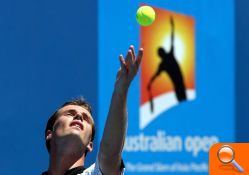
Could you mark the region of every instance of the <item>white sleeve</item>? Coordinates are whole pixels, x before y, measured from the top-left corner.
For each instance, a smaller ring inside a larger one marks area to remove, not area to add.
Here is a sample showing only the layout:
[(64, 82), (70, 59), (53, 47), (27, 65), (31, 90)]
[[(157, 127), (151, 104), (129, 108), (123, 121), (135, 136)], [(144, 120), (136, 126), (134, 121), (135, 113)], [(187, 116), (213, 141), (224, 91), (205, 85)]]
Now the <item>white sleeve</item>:
[[(100, 169), (99, 165), (98, 158), (97, 158), (95, 163), (93, 164), (88, 168), (84, 170), (84, 172), (80, 175), (103, 175)], [(123, 167), (121, 171), (121, 175), (124, 175), (124, 172), (125, 168)]]

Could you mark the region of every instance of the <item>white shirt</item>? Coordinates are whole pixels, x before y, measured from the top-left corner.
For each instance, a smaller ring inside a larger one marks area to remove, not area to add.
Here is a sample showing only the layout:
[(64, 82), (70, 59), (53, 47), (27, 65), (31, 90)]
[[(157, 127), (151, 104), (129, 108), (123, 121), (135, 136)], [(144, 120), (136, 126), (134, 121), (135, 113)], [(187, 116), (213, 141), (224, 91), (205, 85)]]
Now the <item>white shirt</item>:
[[(77, 175), (103, 175), (101, 171), (100, 170), (98, 159), (98, 157), (96, 161), (94, 164), (93, 164), (88, 168), (83, 171), (83, 173)], [(124, 167), (121, 171), (121, 175), (124, 175), (124, 171), (125, 169)]]

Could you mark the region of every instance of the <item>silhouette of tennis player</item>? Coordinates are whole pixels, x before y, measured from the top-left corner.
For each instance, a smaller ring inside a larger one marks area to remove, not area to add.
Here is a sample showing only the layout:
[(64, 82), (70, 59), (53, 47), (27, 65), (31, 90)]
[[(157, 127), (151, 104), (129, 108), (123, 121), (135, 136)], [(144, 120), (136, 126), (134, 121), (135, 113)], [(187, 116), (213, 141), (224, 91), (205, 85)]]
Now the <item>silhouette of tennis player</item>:
[(172, 15), (170, 18), (170, 23), (172, 31), (171, 34), (171, 47), (169, 52), (165, 52), (167, 51), (163, 48), (161, 46), (158, 50), (158, 54), (161, 59), (161, 61), (158, 67), (157, 72), (153, 75), (148, 84), (147, 88), (149, 93), (150, 103), (151, 112), (153, 112), (153, 101), (151, 89), (152, 84), (157, 77), (163, 72), (166, 72), (169, 76), (173, 84), (176, 96), (178, 101), (180, 102), (186, 100), (186, 91), (183, 78), (180, 67), (175, 57), (174, 52), (174, 21)]

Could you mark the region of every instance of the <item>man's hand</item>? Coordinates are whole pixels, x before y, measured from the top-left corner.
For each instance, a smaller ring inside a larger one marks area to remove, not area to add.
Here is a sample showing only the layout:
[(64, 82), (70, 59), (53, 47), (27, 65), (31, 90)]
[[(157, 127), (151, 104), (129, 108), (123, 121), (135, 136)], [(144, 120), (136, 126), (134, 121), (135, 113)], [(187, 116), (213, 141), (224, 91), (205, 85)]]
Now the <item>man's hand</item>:
[(129, 48), (129, 49), (125, 58), (121, 55), (119, 57), (120, 64), (121, 66), (117, 74), (117, 76), (115, 86), (116, 90), (117, 90), (120, 92), (126, 92), (131, 82), (134, 78), (138, 71), (141, 61), (143, 54), (143, 49), (141, 48), (139, 49), (137, 57), (135, 54), (134, 47), (132, 44)]

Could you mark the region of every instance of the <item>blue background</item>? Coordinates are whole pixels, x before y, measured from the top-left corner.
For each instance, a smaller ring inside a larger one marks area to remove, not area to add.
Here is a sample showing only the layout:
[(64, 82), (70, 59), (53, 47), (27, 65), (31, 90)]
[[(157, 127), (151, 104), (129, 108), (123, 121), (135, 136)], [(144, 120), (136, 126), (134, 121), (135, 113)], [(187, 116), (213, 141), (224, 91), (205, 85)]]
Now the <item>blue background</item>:
[[(68, 1), (61, 0), (57, 1), (10, 0), (0, 2), (0, 80), (1, 84), (0, 89), (0, 103), (1, 109), (0, 126), (0, 162), (1, 174), (9, 175), (20, 174), (39, 174), (48, 168), (48, 156), (45, 145), (44, 132), (47, 120), (52, 113), (65, 101), (81, 95), (85, 97), (92, 105), (93, 109), (97, 109), (97, 2), (93, 0), (85, 1), (80, 0)], [(94, 154), (89, 154), (88, 164), (94, 161), (95, 157)], [(97, 117), (97, 110), (94, 110), (94, 116)]]
[[(38, 174), (47, 168), (48, 162), (48, 155), (45, 147), (44, 136), (44, 131), (47, 119), (64, 101), (82, 95), (92, 104), (96, 122), (98, 123), (97, 117), (105, 118), (105, 108), (99, 116), (98, 105), (109, 104), (113, 83), (106, 84), (110, 89), (105, 93), (106, 98), (97, 95), (101, 92), (98, 83), (103, 67), (109, 77), (109, 81), (114, 83), (115, 73), (119, 66), (118, 55), (125, 52), (131, 43), (138, 47), (138, 27), (135, 23), (134, 13), (139, 5), (139, 1), (120, 1), (98, 0), (53, 1), (9, 0), (0, 2), (0, 93), (1, 116), (0, 121), (0, 143), (1, 157), (0, 161), (1, 173), (6, 175), (23, 174)], [(180, 0), (178, 1), (143, 1), (156, 6), (165, 5), (168, 9), (172, 8), (176, 11), (184, 11), (188, 14), (194, 15), (199, 25), (203, 22), (201, 18), (211, 18), (205, 30), (210, 30), (211, 34), (219, 33), (226, 39), (223, 29), (219, 31), (215, 27), (216, 21), (226, 26), (226, 22), (235, 26), (228, 30), (235, 35), (235, 40), (226, 41), (234, 43), (235, 53), (235, 72), (224, 72), (235, 76), (234, 90), (236, 99), (229, 101), (236, 106), (235, 111), (236, 120), (232, 124), (236, 126), (236, 141), (249, 141), (248, 119), (249, 111), (248, 104), (249, 92), (248, 87), (249, 55), (248, 51), (249, 43), (249, 25), (247, 21), (249, 14), (248, 10), (249, 2), (244, 0), (229, 1), (225, 0), (210, 0), (210, 8), (206, 8), (206, 1), (188, 0)], [(113, 69), (107, 69), (107, 62), (102, 62), (103, 66), (98, 67), (98, 54), (103, 53), (104, 49), (108, 49), (104, 59), (111, 59)], [(99, 37), (99, 32), (112, 31), (118, 32), (109, 40)], [(94, 161), (97, 148), (94, 153), (88, 155), (87, 166)], [(100, 15), (103, 11), (103, 7), (111, 14), (104, 18)], [(131, 88), (131, 94), (138, 87), (137, 78)], [(217, 18), (214, 14), (221, 14), (226, 13), (225, 20)], [(128, 15), (126, 21), (120, 21), (120, 15)], [(107, 48), (101, 48), (99, 44), (105, 41)], [(219, 9), (212, 9), (212, 4), (219, 4)], [(98, 145), (100, 135), (96, 137), (95, 145)], [(228, 12), (235, 10), (235, 18)], [(97, 129), (102, 132), (102, 126), (97, 125)], [(202, 10), (203, 17), (197, 13)], [(208, 51), (215, 49), (210, 45)], [(114, 47), (110, 43), (119, 43)], [(123, 36), (122, 31), (128, 32)], [(182, 4), (178, 8), (177, 3)], [(115, 4), (115, 8), (110, 7)]]

